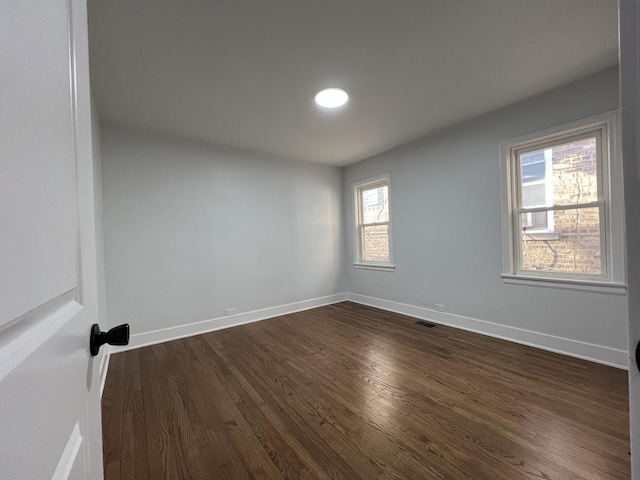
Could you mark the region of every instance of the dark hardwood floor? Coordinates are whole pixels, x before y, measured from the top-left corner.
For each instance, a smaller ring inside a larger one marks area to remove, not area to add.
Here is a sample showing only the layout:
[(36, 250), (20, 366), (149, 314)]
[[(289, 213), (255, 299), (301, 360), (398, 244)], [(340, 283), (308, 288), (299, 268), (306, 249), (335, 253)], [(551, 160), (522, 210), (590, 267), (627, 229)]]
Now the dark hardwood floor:
[(626, 479), (630, 478), (627, 375), (624, 371), (446, 327), (428, 328), (414, 324), (415, 319), (350, 303), (344, 303), (113, 355), (103, 398), (105, 479), (309, 479), (559, 479)]

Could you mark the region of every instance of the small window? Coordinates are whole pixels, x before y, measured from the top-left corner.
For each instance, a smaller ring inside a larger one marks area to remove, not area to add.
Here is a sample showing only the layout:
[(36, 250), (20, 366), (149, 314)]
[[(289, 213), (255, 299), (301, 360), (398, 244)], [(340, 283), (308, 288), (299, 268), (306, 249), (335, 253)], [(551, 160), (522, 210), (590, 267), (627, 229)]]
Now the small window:
[(612, 227), (621, 222), (612, 210), (612, 183), (619, 180), (618, 175), (612, 175), (613, 139), (612, 129), (614, 116), (608, 115), (569, 126), (559, 128), (537, 135), (531, 135), (501, 144), (506, 197), (503, 222), (503, 234), (505, 238), (505, 277), (513, 277), (566, 280), (576, 282), (622, 282), (624, 277), (620, 267), (621, 241)]
[(383, 269), (387, 269), (392, 266), (390, 205), (389, 201), (390, 193), (388, 175), (354, 185), (354, 193), (356, 212), (356, 266), (379, 267)]

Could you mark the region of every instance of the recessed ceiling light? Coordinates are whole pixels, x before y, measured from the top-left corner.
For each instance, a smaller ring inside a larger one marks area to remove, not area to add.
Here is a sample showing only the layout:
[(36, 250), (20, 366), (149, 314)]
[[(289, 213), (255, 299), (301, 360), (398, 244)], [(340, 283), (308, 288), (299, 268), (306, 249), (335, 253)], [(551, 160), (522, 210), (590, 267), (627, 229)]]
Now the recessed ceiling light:
[(333, 87), (324, 89), (317, 93), (315, 97), (315, 101), (319, 106), (330, 109), (337, 108), (346, 104), (349, 98), (348, 93), (344, 89), (337, 87)]

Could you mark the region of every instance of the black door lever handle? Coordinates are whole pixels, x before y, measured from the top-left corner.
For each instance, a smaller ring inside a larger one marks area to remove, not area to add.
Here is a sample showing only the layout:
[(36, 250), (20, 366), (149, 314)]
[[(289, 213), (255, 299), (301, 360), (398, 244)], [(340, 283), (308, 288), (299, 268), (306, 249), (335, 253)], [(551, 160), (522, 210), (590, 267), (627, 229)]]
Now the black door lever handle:
[(91, 329), (90, 338), (90, 351), (92, 356), (98, 356), (99, 348), (106, 343), (110, 345), (128, 345), (129, 341), (129, 324), (124, 324), (114, 327), (107, 332), (101, 332), (98, 324), (93, 324)]

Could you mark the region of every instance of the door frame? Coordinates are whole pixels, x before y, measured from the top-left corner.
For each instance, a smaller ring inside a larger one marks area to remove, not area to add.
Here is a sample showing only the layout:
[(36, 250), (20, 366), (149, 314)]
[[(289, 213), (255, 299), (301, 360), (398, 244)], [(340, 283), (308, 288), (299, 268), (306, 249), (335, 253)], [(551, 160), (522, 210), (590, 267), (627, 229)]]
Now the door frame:
[(622, 147), (624, 178), (626, 254), (627, 268), (627, 285), (629, 352), (629, 390), (632, 479), (640, 480), (640, 375), (636, 361), (636, 345), (640, 339), (640, 159), (640, 95), (637, 90), (640, 79), (640, 6), (638, 0), (619, 0), (620, 95), (620, 101), (622, 132)]

